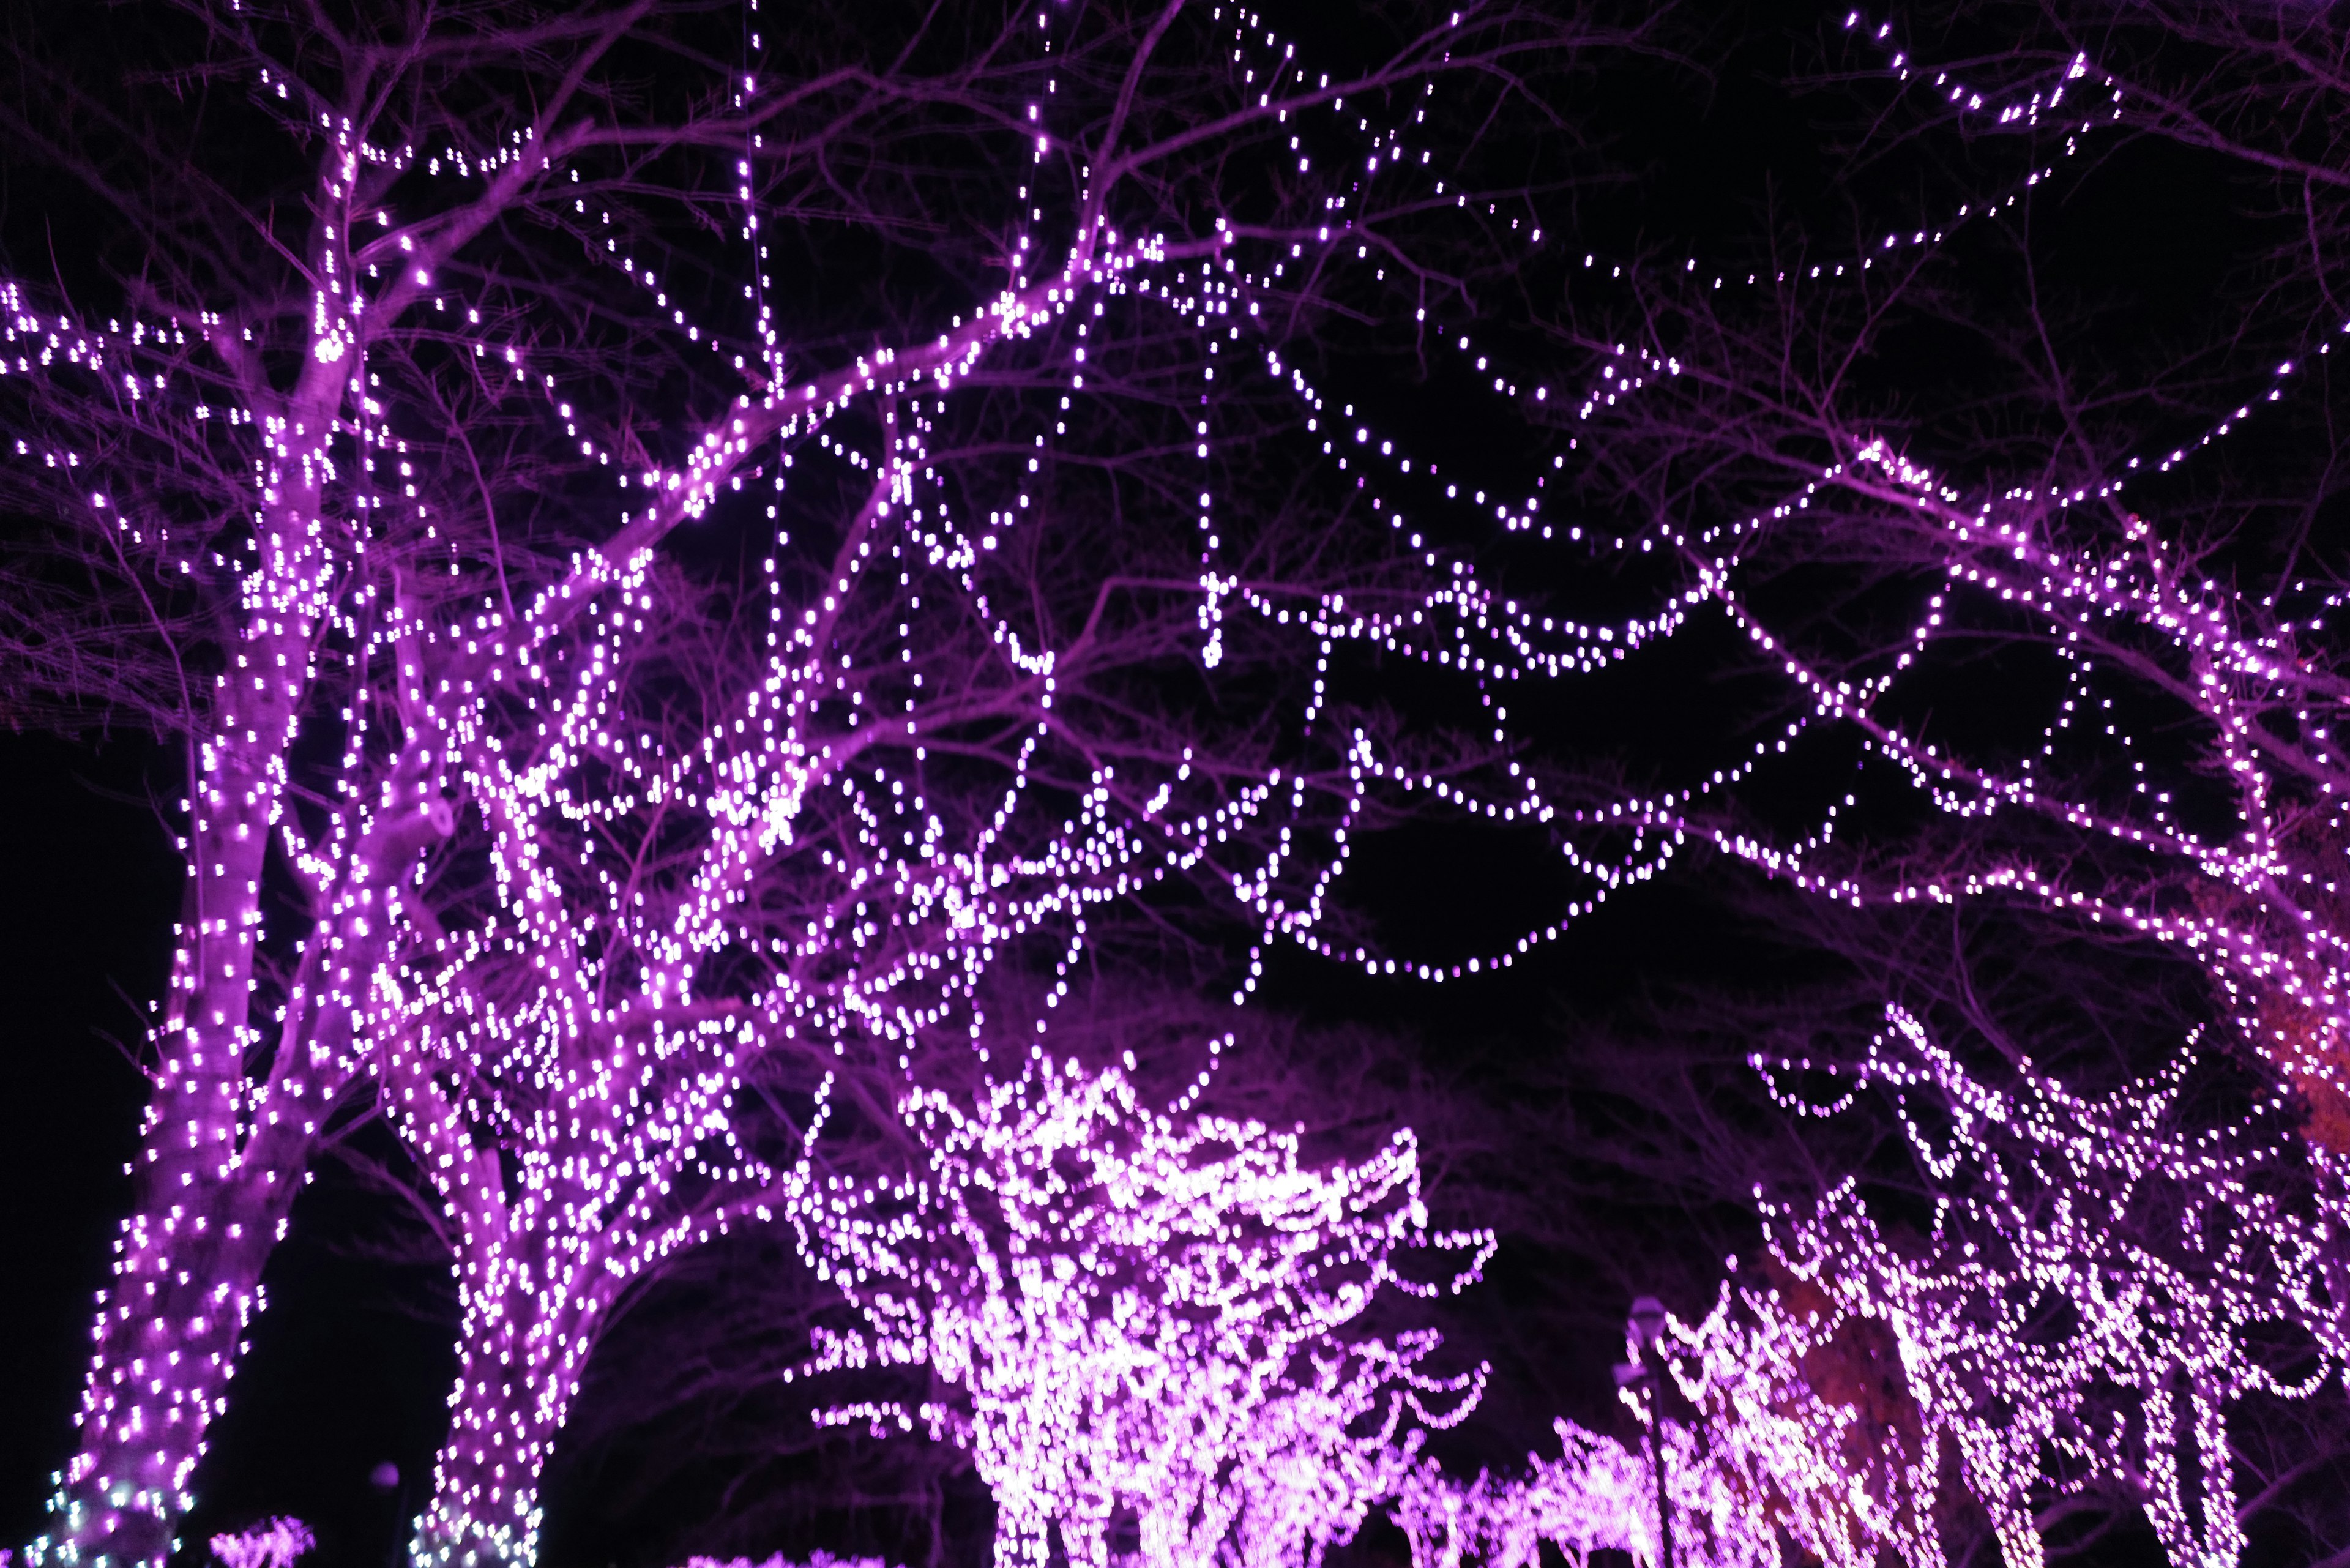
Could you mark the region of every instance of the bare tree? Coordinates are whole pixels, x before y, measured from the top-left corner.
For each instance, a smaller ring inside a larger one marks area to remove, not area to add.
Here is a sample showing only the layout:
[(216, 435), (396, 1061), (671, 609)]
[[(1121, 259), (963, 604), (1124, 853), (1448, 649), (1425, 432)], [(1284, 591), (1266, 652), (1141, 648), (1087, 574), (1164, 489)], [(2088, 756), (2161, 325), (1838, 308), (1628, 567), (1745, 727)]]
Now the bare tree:
[[(2186, 348), (2100, 336), (2036, 249), (2025, 193), (2095, 181), (2099, 139), (2179, 130), (2172, 112), (2089, 56), (2018, 52), (1936, 70), (1926, 126), (1894, 122), (1903, 146), (1929, 138), (1946, 112), (1992, 148), (2023, 155), (2016, 178), (1904, 232), (1863, 235), (1846, 261), (1778, 255), (1724, 292), (1650, 271), (1618, 295), (1623, 318), (1562, 332), (1561, 345), (1597, 358), (1596, 391), (1572, 403), (1587, 495), (1625, 521), (1621, 545), (1658, 547), (1682, 565), (1692, 599), (1717, 607), (1789, 699), (1752, 751), (1684, 786), (1585, 811), (1586, 823), (1635, 822), (1698, 838), (1836, 907), (2007, 903), (2174, 949), (2221, 990), (2248, 1039), (2311, 1100), (2314, 1136), (2334, 1137), (2342, 940), (2331, 905), (2345, 779), (2333, 712), (2345, 695), (2332, 623), (2342, 586), (2300, 523), (2332, 501), (2330, 314), (2318, 291), (2277, 288), (2216, 315), (2211, 343)], [(1970, 340), (1962, 373), (1906, 381), (1901, 333), (1930, 328)], [(1753, 807), (1773, 769), (1815, 775)], [(1924, 73), (1887, 40), (1895, 88)]]

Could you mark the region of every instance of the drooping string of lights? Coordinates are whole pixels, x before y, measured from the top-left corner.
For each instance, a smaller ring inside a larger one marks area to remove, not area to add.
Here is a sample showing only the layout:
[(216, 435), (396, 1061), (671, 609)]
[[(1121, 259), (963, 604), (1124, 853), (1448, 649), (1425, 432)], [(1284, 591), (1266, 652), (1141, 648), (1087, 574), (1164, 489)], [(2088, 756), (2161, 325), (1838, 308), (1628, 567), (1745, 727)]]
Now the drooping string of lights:
[[(1983, 820), (2015, 812), (2059, 825), (2135, 858), (2085, 880), (2023, 860), (1975, 864), (1879, 885), (1839, 868), (1828, 854), (1836, 811), (1808, 839), (1783, 845), (1725, 831), (1668, 802), (1625, 802), (1624, 812), (1656, 826), (1703, 836), (1748, 862), (1838, 901), (1901, 904), (2016, 896), (2096, 924), (2153, 936), (2188, 952), (2235, 1002), (2240, 1027), (2313, 1103), (2318, 1129), (2334, 1127), (2350, 1065), (2343, 1052), (2345, 934), (2334, 909), (2348, 760), (2332, 732), (2341, 697), (2324, 627), (2339, 596), (2286, 591), (2260, 600), (2192, 575), (2150, 522), (2131, 514), (2110, 545), (2070, 544), (1992, 504), (1963, 511), (1950, 490), (1876, 442), (1862, 448), (1854, 476), (1925, 523), (1947, 578), (1878, 673), (1858, 680), (1825, 675), (1729, 591), (1721, 603), (1814, 704), (1813, 720), (1847, 727), (1946, 814)], [(2062, 688), (2034, 750), (2006, 766), (1979, 765), (1886, 711), (1898, 683), (1936, 640), (2020, 616), (2030, 622), (2061, 665)], [(2123, 718), (2151, 701), (2191, 717), (2210, 739), (2204, 755), (2168, 774)], [(2208, 762), (2226, 782), (2225, 831), (2196, 826), (2181, 815), (2182, 802), (2207, 794), (2192, 771)], [(2126, 793), (2099, 794), (2084, 783), (2101, 761), (2125, 773)], [(2184, 681), (2156, 674), (2149, 649), (2197, 673)], [(2184, 906), (2163, 889), (2204, 889)]]
[[(2246, 428), (2310, 379), (2308, 364), (2285, 361), (2261, 388), (2193, 439), (2126, 459), (2111, 475), (2054, 487), (2022, 486), (1974, 500), (1864, 434), (1836, 441), (1850, 452), (1773, 509), (1700, 530), (1669, 519), (1611, 539), (1542, 519), (1537, 499), (1493, 508), (1503, 530), (1686, 558), (1694, 578), (1663, 611), (1598, 628), (1566, 628), (1581, 646), (1547, 649), (1554, 624), (1512, 604), (1506, 614), (1465, 575), (1460, 620), (1501, 632), (1490, 655), (1373, 626), (1381, 647), (1506, 682), (1601, 669), (1677, 630), (1700, 606), (1719, 604), (1804, 692), (1814, 709), (1688, 786), (1556, 815), (1583, 828), (1644, 835), (1613, 867), (1568, 835), (1568, 864), (1599, 882), (1596, 897), (1570, 904), (1569, 920), (1600, 904), (1612, 888), (1652, 875), (1678, 846), (1695, 837), (1832, 898), (1900, 903), (2015, 894), (2106, 926), (2145, 931), (2193, 951), (2237, 1000), (2240, 1021), (2317, 1105), (2319, 1125), (2345, 1131), (2339, 921), (2326, 912), (2345, 780), (2328, 734), (2334, 680), (2322, 631), (2339, 596), (2283, 587), (2262, 599), (2194, 576), (2151, 523), (2128, 515), (2105, 545), (2075, 543), (2093, 506), (2119, 511), (2132, 482), (2168, 472)], [(1846, 724), (1945, 812), (1976, 818), (2021, 808), (2160, 861), (2133, 881), (2067, 880), (2030, 864), (1976, 866), (1881, 887), (1837, 870), (1836, 827), (1859, 794), (1831, 803), (1809, 832), (1776, 840), (1702, 810), (1811, 734)], [(1938, 538), (1924, 548), (1950, 578), (1871, 671), (1852, 676), (1817, 671), (1749, 607), (1737, 583), (1744, 542), (1835, 497), (1899, 508)], [(1882, 719), (1898, 681), (1935, 646), (2020, 609), (2042, 623), (2031, 634), (2064, 662), (2062, 698), (2034, 752), (2001, 772), (1970, 766), (1914, 728)], [(2112, 717), (2120, 696), (2176, 704), (2216, 737), (2210, 762), (2241, 783), (2238, 836), (2183, 828), (2172, 803), (2196, 788), (2188, 773), (2165, 780)], [(1684, 373), (1677, 358), (1620, 344), (1585, 400), (1586, 416)], [(2089, 799), (2070, 783), (2093, 768), (2093, 715), (2110, 740), (2106, 754), (2134, 775), (2128, 807)], [(2117, 95), (2116, 85), (2077, 57), (2056, 85), (1996, 111), (1997, 123), (2032, 125), (2085, 77)], [(1430, 466), (1350, 417), (1355, 452), (1396, 478)], [(2188, 687), (2152, 678), (2138, 633), (2209, 675)], [(1562, 920), (1448, 973), (1500, 968), (1565, 929)], [(2188, 912), (2160, 891), (2172, 882), (2209, 889)], [(1519, 809), (1507, 795), (1462, 801), (1472, 814)], [(1293, 373), (1287, 383), (1326, 419), (1328, 404)], [(1515, 401), (1526, 389), (1501, 375), (1494, 394)], [(1550, 806), (1534, 800), (1534, 819), (1553, 821)], [(2096, 124), (2123, 112), (2116, 96)]]
[[(1394, 618), (1353, 616), (1338, 623), (1332, 643), (1353, 641), (1497, 682), (1594, 671), (1619, 662), (1648, 643), (1674, 634), (1697, 607), (1730, 593), (1736, 556), (1713, 558), (1661, 613), (1613, 626), (1583, 627), (1543, 618), (1482, 589), (1465, 563), (1452, 563), (1458, 587), (1431, 603), (1448, 613)], [(1592, 897), (1571, 901), (1565, 919), (1528, 933), (1508, 948), (1451, 965), (1403, 964), (1399, 971), (1439, 981), (1510, 966), (1539, 942), (1556, 940), (1571, 921), (1600, 906), (1613, 890), (1652, 877), (1688, 838), (1682, 819), (1692, 804), (1742, 781), (1773, 754), (1784, 753), (1809, 726), (1800, 719), (1780, 735), (1755, 742), (1752, 755), (1685, 790), (1669, 792), (1655, 800), (1624, 802), (1596, 815), (1578, 812), (1574, 820), (1628, 828), (1635, 841), (1630, 854), (1613, 865), (1569, 839), (1565, 847), (1569, 866), (1593, 881)], [(1276, 384), (1298, 395), (1305, 403), (1307, 432), (1339, 412), (1352, 427), (1353, 451), (1363, 462), (1384, 460), (1392, 476), (1409, 475), (1416, 465), (1410, 455), (1397, 456), (1397, 441), (1376, 439), (1367, 424), (1356, 424), (1352, 405), (1337, 410), (1273, 351), (1265, 363)], [(1492, 797), (1472, 788), (1399, 772), (1387, 782), (1429, 789), (1472, 814), (1505, 820), (1551, 821), (1559, 815), (1527, 785), (1527, 798)], [(2093, 73), (2086, 60), (2075, 57), (2056, 84), (1989, 110), (2000, 124), (2034, 125), (2062, 106), (2067, 88)], [(1581, 524), (1560, 527), (1539, 520), (1540, 499), (1531, 495), (1515, 509), (1504, 501), (1493, 508), (1504, 533), (1539, 530), (1543, 536), (1584, 541)], [(1395, 961), (1345, 951), (1315, 939), (1299, 923), (1287, 931), (1288, 939), (1328, 957), (1361, 961), (1379, 972), (1399, 972)], [(1658, 535), (1613, 539), (1613, 549), (1686, 551), (1693, 542), (1666, 524)], [(1261, 271), (1237, 266), (1236, 280), (1242, 291), (1276, 287), (1283, 267), (1279, 258)], [(1343, 473), (1348, 466), (1344, 427), (1323, 437), (1323, 449)], [(1767, 519), (1759, 517), (1739, 525), (1709, 531), (1700, 545), (1752, 534)], [(1373, 492), (1368, 502), (1399, 533), (1405, 525), (1401, 508)], [(1211, 576), (1202, 580), (1207, 597), (1202, 613), (1212, 618), (1228, 590)], [(1258, 21), (1244, 11), (1236, 41), (1270, 47), (1278, 42), (1268, 33), (1261, 41), (1246, 34)], [(1610, 402), (1637, 389), (1640, 377), (1593, 395)], [(1557, 652), (1540, 646), (1557, 631), (1573, 637), (1576, 646)], [(2110, 109), (2072, 129), (2082, 133), (2120, 113), (2117, 99)], [(1279, 609), (1259, 595), (1237, 597), (1272, 618)], [(1970, 109), (1981, 109), (1981, 94), (1950, 87), (1946, 80), (1936, 84), (1965, 98)], [(1495, 393), (1515, 400), (1523, 390), (1504, 377), (1495, 381)], [(1440, 619), (1458, 630), (1460, 641), (1430, 638)], [(1834, 838), (1833, 814), (1804, 849)], [(1655, 375), (1679, 374), (1682, 367), (1661, 358), (1653, 368)], [(1906, 79), (1911, 65), (1896, 54), (1887, 69)], [(1482, 644), (1489, 636), (1495, 645), (1490, 652), (1466, 644), (1472, 625)], [(1462, 486), (1457, 481), (1444, 485), (1447, 502), (1459, 497)], [(1747, 841), (1744, 847), (1768, 855), (1768, 846)], [(1458, 344), (1464, 355), (1473, 350), (1465, 335)], [(1482, 507), (1490, 497), (1480, 489), (1473, 499)], [(2038, 184), (2048, 171), (2038, 171), (2026, 184)], [(1810, 503), (1800, 496), (1790, 506), (1797, 511)], [(1333, 234), (1321, 231), (1313, 238), (1332, 242)], [(1293, 258), (1304, 249), (1302, 242), (1290, 246)], [(1547, 389), (1536, 388), (1536, 401), (1547, 398)], [(1426, 562), (1433, 567), (1439, 559), (1431, 549)], [(2109, 94), (2119, 89), (2100, 77)], [(1232, 256), (1219, 264), (1235, 270)]]

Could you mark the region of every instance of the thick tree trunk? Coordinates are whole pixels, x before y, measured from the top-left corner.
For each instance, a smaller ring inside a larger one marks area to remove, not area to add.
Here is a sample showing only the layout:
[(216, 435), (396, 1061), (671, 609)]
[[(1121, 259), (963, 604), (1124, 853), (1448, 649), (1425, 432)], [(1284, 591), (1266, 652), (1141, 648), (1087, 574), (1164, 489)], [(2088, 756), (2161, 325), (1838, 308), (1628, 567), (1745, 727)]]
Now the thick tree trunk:
[(451, 1422), (436, 1460), (432, 1501), (415, 1522), (411, 1553), (421, 1568), (473, 1568), (535, 1563), (541, 1525), (539, 1480), (617, 1285), (589, 1220), (588, 1194), (542, 1167), (510, 1171), (494, 1147), (478, 1146), (413, 1041), (392, 1042), (385, 1058), (393, 1114), (455, 1225), (462, 1314), (460, 1375), (450, 1397)]
[[(134, 1176), (136, 1199), (119, 1240), (115, 1275), (102, 1299), (79, 1417), (78, 1449), (51, 1502), (50, 1529), (26, 1557), (107, 1568), (158, 1568), (169, 1554), (210, 1420), (220, 1412), (265, 1265), (302, 1179), (327, 1099), (311, 1051), (287, 1028), (273, 1042), (255, 1026), (255, 962), (265, 861), (283, 809), (285, 763), (310, 676), (311, 639), (327, 574), (317, 519), (325, 435), (313, 433), (310, 446), (286, 445), (264, 493), (273, 504), (255, 570), (265, 586), (216, 683), (211, 730), (191, 757), (188, 896)], [(321, 373), (304, 383), (288, 436), (328, 431), (340, 382)], [(248, 1069), (266, 1045), (269, 1072), (255, 1078)]]
[[(260, 1277), (300, 1183), (312, 1140), (300, 1123), (264, 1128), (224, 1170), (197, 1170), (190, 1158), (154, 1160), (142, 1173), (139, 1199), (123, 1228), (119, 1269), (100, 1311), (79, 1419), (78, 1448), (51, 1503), (52, 1528), (45, 1544), (58, 1561), (120, 1568), (160, 1564), (170, 1553), (178, 1520), (192, 1503), (189, 1486), (209, 1420), (220, 1412), (250, 1318), (260, 1303)], [(210, 1096), (181, 1087), (154, 1104), (161, 1120), (191, 1121)]]
[(463, 1356), (447, 1436), (436, 1461), (432, 1501), (416, 1523), (413, 1555), (424, 1568), (472, 1568), (535, 1563), (542, 1519), (538, 1485), (553, 1443), (564, 1423), (607, 1303), (602, 1281), (592, 1277), (567, 1236), (546, 1238), (524, 1232), (513, 1249), (468, 1249), (464, 1256)]
[(276, 804), (265, 761), (222, 740), (206, 748), (192, 840), (191, 929), (185, 929), (137, 1165), (133, 1210), (120, 1235), (115, 1275), (102, 1299), (79, 1418), (78, 1449), (51, 1503), (51, 1530), (28, 1555), (109, 1568), (144, 1568), (167, 1557), (209, 1420), (221, 1410), (246, 1324), (259, 1303), (260, 1276), (300, 1185), (319, 1116), (303, 1052), (279, 1049), (277, 1069), (257, 1085), (247, 1081), (253, 953), (263, 855)]

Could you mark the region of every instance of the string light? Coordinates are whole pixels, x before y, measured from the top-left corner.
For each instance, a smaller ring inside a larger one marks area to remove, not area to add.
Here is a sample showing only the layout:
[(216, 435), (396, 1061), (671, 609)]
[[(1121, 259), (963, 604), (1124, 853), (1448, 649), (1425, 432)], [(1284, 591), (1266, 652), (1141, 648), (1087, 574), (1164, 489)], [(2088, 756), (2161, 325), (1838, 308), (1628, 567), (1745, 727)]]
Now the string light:
[[(2097, 1097), (2075, 1094), (2022, 1063), (2010, 1091), (1983, 1085), (1899, 1008), (1857, 1075), (1889, 1097), (1939, 1199), (1932, 1231), (1914, 1245), (1887, 1239), (1850, 1180), (1801, 1216), (1766, 1204), (1772, 1247), (1787, 1267), (1847, 1314), (1885, 1323), (1895, 1334), (1920, 1424), (1950, 1440), (2011, 1563), (2043, 1560), (2027, 1499), (2035, 1481), (2062, 1486), (2145, 1478), (2147, 1515), (2173, 1564), (2234, 1563), (2245, 1550), (2226, 1410), (2245, 1394), (2305, 1398), (2345, 1365), (2334, 1267), (2350, 1210), (2339, 1158), (2284, 1137), (2297, 1112), (2281, 1094), (2256, 1106), (2249, 1120), (2195, 1130), (2183, 1124), (2180, 1099), (2198, 1062), (2190, 1049), (2149, 1080)], [(2314, 1367), (2298, 1379), (2272, 1371), (2263, 1338), (2281, 1324), (2298, 1329), (2318, 1354)], [(2182, 1400), (2192, 1449), (2179, 1451)], [(1922, 1093), (1933, 1121), (1912, 1106)]]
[[(1942, 1560), (1938, 1495), (1949, 1458), (1990, 1517), (2006, 1562), (2032, 1565), (2045, 1561), (2033, 1498), (2104, 1483), (2137, 1497), (2174, 1568), (2234, 1564), (2246, 1549), (2227, 1410), (2249, 1394), (2303, 1399), (2350, 1367), (2335, 1260), (2350, 1220), (2350, 1181), (2339, 1157), (2285, 1137), (2296, 1108), (2273, 1094), (2243, 1120), (2198, 1128), (2184, 1121), (2182, 1099), (2200, 1064), (2190, 1049), (2149, 1080), (2085, 1096), (2020, 1063), (2011, 1089), (1989, 1087), (1894, 1006), (1863, 1064), (1843, 1073), (1786, 1059), (1754, 1059), (1784, 1110), (1835, 1115), (1873, 1093), (1891, 1104), (1937, 1199), (1929, 1230), (1882, 1226), (1850, 1178), (1812, 1205), (1788, 1206), (1758, 1195), (1770, 1253), (1767, 1286), (1723, 1286), (1715, 1308), (1697, 1324), (1669, 1317), (1666, 1362), (1696, 1422), (1667, 1429), (1674, 1506), (1709, 1523), (1703, 1561), (1739, 1565), (1777, 1563), (1781, 1532), (1833, 1568), (1868, 1568), (1888, 1549), (1910, 1563)], [(1653, 1483), (1645, 1458), (1562, 1421), (1559, 1459), (1531, 1457), (1524, 1475), (1459, 1484), (1423, 1466), (1394, 1505), (1415, 1546), (1415, 1568), (1448, 1568), (1462, 1557), (1527, 1565), (1544, 1539), (1574, 1556), (1605, 1545), (1654, 1558)], [(2277, 1329), (2293, 1330), (2314, 1354), (2296, 1377), (2272, 1366)], [(1828, 1107), (1785, 1085), (1792, 1077), (1846, 1079)], [(1624, 1395), (1646, 1423), (1647, 1395)]]

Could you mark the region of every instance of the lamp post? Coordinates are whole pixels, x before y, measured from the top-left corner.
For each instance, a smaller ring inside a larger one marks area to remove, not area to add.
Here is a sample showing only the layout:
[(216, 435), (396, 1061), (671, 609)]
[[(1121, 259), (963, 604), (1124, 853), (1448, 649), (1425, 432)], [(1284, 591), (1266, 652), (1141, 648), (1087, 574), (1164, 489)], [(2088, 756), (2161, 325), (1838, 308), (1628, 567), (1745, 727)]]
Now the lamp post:
[(1659, 1568), (1673, 1568), (1674, 1559), (1671, 1515), (1668, 1495), (1662, 1347), (1667, 1311), (1656, 1297), (1642, 1296), (1632, 1303), (1627, 1325), (1627, 1341), (1638, 1360), (1615, 1365), (1614, 1373), (1618, 1387), (1648, 1387), (1651, 1394), (1651, 1443), (1659, 1535)]

